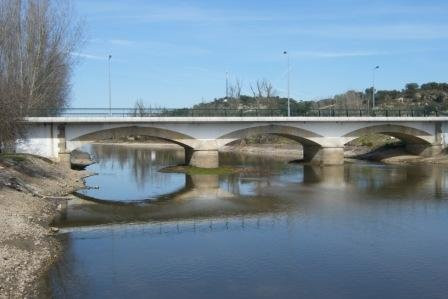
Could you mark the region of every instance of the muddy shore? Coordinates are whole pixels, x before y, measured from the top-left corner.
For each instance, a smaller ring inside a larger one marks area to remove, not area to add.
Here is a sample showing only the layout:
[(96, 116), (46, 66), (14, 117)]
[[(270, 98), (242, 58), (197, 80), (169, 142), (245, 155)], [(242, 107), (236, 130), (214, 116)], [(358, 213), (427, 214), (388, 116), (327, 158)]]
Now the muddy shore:
[(26, 155), (2, 155), (0, 159), (0, 298), (30, 298), (44, 297), (42, 285), (42, 278), (51, 265), (58, 257), (61, 251), (61, 247), (55, 236), (57, 229), (51, 227), (51, 222), (59, 213), (66, 201), (66, 197), (73, 191), (83, 187), (83, 182), (82, 178), (86, 176), (88, 172), (70, 170), (44, 159)]

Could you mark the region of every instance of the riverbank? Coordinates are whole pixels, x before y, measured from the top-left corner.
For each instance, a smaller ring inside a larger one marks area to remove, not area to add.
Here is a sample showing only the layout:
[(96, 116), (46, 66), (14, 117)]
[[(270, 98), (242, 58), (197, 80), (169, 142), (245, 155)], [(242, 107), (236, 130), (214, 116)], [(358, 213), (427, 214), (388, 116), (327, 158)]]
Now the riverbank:
[(353, 151), (350, 155), (346, 155), (347, 158), (351, 158), (359, 160), (363, 160), (388, 164), (448, 164), (448, 155), (442, 153), (438, 155), (431, 157), (426, 157), (415, 155), (409, 154), (402, 145), (387, 145), (365, 151)]
[(219, 149), (220, 152), (233, 152), (251, 155), (262, 156), (266, 156), (274, 158), (283, 160), (298, 159), (302, 158), (303, 152), (301, 145), (297, 144), (260, 144), (256, 145), (246, 145), (224, 146)]
[[(345, 146), (344, 153), (344, 158), (352, 160), (361, 160), (391, 164), (416, 164), (420, 163), (439, 164), (448, 164), (448, 155), (443, 154), (433, 157), (423, 157), (409, 154), (402, 145), (375, 140), (375, 142), (369, 142), (369, 145), (358, 144)], [(239, 153), (247, 155), (260, 156), (264, 156), (284, 161), (299, 160), (304, 156), (301, 144), (251, 144), (249, 145), (230, 145), (224, 146), (219, 149), (220, 152), (226, 152)], [(117, 143), (111, 142), (98, 142), (98, 144), (109, 144), (125, 146), (153, 148), (158, 149), (162, 148), (169, 149), (184, 149), (180, 146), (175, 144), (165, 143), (126, 142)]]
[(42, 278), (51, 265), (58, 257), (61, 251), (61, 247), (54, 235), (58, 230), (50, 227), (52, 221), (60, 212), (66, 201), (65, 197), (73, 191), (83, 187), (83, 177), (87, 176), (87, 172), (70, 170), (48, 160), (28, 155), (0, 155), (0, 298), (44, 297), (42, 283)]

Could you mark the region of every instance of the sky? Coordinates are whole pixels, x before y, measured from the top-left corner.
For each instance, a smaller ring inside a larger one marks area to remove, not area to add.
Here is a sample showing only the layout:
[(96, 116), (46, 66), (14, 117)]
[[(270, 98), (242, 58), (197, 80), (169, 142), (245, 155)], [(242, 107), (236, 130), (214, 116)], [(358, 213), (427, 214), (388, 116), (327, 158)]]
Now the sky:
[(448, 0), (310, 0), (273, 1), (261, 0), (191, 1), (169, 0), (160, 1), (138, 0), (75, 0), (75, 11), (85, 24), (85, 46), (73, 53), (78, 61), (73, 71), (71, 107), (108, 107), (108, 54), (112, 55), (111, 66), (112, 107), (133, 107), (136, 100), (141, 99), (147, 107), (183, 107), (225, 96), (226, 72), (231, 83), (238, 78), (243, 84), (243, 94), (250, 94), (250, 85), (260, 79), (270, 80), (279, 96), (287, 96), (288, 62), (284, 51), (289, 52), (290, 66), (291, 97), (300, 100), (314, 100), (329, 97), (352, 89), (363, 90), (372, 85), (374, 66), (380, 66), (375, 75), (376, 89), (402, 89), (406, 83), (448, 82)]

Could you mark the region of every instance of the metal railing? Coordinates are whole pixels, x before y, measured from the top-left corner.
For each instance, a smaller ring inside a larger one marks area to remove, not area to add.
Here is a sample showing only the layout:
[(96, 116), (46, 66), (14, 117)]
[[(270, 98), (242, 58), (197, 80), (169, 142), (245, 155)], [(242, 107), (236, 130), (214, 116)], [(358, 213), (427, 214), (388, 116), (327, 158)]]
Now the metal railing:
[[(64, 108), (62, 109), (31, 109), (27, 114), (28, 117), (50, 117), (54, 116), (71, 117), (284, 117), (288, 116), (287, 109), (217, 109), (169, 108), (150, 108), (137, 110), (133, 108)], [(448, 113), (443, 113), (436, 110), (420, 109), (377, 109), (373, 110), (355, 109), (325, 109), (297, 110), (291, 109), (291, 117), (393, 117), (417, 117), (440, 116), (448, 115)]]

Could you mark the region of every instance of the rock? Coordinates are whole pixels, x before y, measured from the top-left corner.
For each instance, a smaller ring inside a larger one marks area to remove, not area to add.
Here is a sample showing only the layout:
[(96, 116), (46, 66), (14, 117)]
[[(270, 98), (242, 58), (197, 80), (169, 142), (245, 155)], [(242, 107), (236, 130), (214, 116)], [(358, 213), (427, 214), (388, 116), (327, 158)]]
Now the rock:
[(95, 163), (95, 162), (88, 153), (80, 151), (81, 150), (75, 150), (71, 153), (70, 162), (73, 169), (82, 170), (86, 167), (90, 165)]
[(55, 227), (50, 227), (51, 232), (55, 233), (59, 232), (59, 228)]

